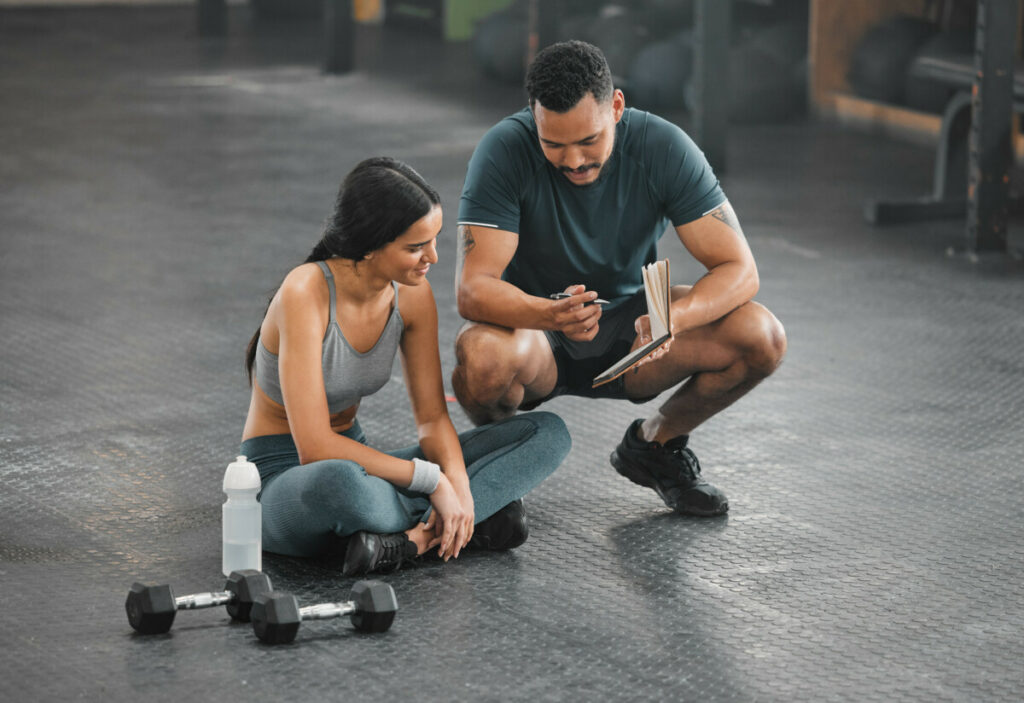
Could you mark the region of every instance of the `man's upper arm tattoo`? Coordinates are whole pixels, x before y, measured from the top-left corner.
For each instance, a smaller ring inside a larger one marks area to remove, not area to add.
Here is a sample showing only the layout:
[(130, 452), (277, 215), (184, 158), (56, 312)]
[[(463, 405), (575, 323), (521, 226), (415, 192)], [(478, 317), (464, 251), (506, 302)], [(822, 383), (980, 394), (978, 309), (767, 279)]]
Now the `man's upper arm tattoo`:
[(458, 230), (459, 238), (461, 241), (461, 252), (463, 256), (467, 255), (475, 246), (475, 241), (470, 227), (466, 225), (459, 225)]
[(475, 243), (470, 226), (466, 225), (458, 225), (457, 234), (459, 242), (456, 251), (456, 260), (455, 283), (457, 291), (466, 255), (475, 247)]
[(743, 233), (740, 224), (730, 204), (726, 202), (708, 214), (716, 219), (723, 222), (737, 233)]

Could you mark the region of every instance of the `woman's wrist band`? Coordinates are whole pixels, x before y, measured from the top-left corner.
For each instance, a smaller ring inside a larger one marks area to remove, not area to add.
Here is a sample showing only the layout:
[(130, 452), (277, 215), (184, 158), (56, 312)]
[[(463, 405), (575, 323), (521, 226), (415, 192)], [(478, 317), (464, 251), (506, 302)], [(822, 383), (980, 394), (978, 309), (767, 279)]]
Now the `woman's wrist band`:
[(431, 494), (436, 489), (440, 479), (441, 470), (438, 464), (417, 458), (413, 458), (414, 467), (413, 478), (407, 489), (416, 492)]

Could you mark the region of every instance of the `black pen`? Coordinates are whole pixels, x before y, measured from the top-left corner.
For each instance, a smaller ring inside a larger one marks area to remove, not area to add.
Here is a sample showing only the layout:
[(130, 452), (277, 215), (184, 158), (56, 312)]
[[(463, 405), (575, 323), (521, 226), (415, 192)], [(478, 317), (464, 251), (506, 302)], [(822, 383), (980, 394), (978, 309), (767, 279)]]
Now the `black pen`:
[[(563, 292), (559, 292), (548, 295), (550, 299), (557, 300), (563, 299), (571, 297), (571, 295), (567, 293)], [(593, 300), (585, 303), (585, 305), (596, 304), (601, 305), (605, 305), (609, 303), (609, 301), (599, 298)]]

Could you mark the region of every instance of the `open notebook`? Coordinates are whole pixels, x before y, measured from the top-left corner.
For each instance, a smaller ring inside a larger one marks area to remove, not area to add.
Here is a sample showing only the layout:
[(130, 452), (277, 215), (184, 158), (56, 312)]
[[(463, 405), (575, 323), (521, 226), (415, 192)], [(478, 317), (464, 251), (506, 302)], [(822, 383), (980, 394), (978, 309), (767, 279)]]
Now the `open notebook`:
[(647, 264), (642, 268), (642, 272), (652, 336), (652, 341), (631, 352), (593, 379), (592, 387), (596, 387), (613, 380), (627, 371), (672, 337), (670, 308), (671, 300), (669, 278), (669, 261), (665, 259)]

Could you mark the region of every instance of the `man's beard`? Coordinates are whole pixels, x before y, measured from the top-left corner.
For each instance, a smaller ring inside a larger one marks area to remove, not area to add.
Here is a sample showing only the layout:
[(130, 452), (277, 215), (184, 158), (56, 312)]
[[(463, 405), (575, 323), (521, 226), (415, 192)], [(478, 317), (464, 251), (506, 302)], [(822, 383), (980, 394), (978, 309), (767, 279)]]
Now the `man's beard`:
[(559, 167), (559, 171), (566, 173), (582, 173), (592, 168), (600, 169), (603, 164), (595, 162), (596, 163), (587, 164), (578, 168), (574, 169), (567, 167), (563, 166)]

